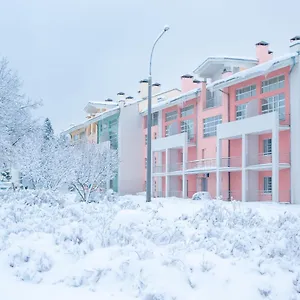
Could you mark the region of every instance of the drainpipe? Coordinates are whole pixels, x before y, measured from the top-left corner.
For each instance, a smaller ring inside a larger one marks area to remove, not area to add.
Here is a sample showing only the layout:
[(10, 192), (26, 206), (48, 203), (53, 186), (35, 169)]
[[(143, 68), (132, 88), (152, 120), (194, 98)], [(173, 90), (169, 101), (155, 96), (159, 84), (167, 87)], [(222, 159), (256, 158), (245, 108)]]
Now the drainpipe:
[[(225, 92), (224, 91), (220, 89), (221, 92), (227, 95), (227, 110), (228, 118), (228, 122), (230, 122), (230, 94)], [(230, 196), (231, 188), (231, 174), (232, 173), (228, 172), (228, 191), (229, 189), (228, 197), (228, 201), (232, 200), (231, 199), (231, 194)], [(230, 153), (231, 155), (230, 146), (230, 138), (228, 141), (228, 157), (230, 160)]]

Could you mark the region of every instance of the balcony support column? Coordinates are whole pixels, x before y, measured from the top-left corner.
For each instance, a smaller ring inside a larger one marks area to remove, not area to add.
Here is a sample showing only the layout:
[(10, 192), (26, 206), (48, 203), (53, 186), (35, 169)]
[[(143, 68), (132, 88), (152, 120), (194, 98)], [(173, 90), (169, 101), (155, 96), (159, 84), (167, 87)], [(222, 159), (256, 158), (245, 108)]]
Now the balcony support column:
[(169, 166), (169, 149), (164, 150), (166, 151), (165, 160), (165, 197), (169, 197), (169, 178), (168, 174)]
[(248, 185), (248, 173), (246, 169), (247, 165), (247, 161), (248, 143), (247, 136), (248, 135), (244, 134), (242, 136), (242, 202), (246, 202), (247, 201)]
[(187, 141), (188, 137), (186, 132), (186, 137), (185, 142), (183, 146), (183, 152), (182, 175), (182, 198), (186, 198), (187, 196), (187, 178), (186, 173), (187, 155)]
[(272, 201), (277, 203), (278, 201), (279, 203), (279, 116), (277, 112), (275, 115), (274, 113), (274, 118), (272, 132)]
[(221, 196), (221, 171), (220, 173), (221, 164), (222, 146), (222, 140), (217, 137), (217, 145), (216, 162), (216, 198), (222, 197)]

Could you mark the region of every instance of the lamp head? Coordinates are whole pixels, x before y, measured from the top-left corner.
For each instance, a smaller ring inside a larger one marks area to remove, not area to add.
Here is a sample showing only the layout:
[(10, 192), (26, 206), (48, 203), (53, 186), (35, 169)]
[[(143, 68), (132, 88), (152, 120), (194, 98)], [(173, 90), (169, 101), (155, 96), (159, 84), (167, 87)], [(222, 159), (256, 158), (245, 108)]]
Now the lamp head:
[(164, 30), (165, 32), (169, 30), (171, 28), (167, 25), (165, 25)]

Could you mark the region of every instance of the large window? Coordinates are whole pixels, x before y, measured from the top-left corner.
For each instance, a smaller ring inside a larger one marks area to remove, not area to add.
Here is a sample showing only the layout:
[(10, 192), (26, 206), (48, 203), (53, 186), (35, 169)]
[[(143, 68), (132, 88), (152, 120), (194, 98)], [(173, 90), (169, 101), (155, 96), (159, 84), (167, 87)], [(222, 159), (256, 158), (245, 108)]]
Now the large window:
[(181, 117), (185, 117), (193, 114), (194, 110), (194, 105), (190, 105), (190, 106), (185, 107), (181, 109)]
[(267, 176), (269, 177), (264, 177), (264, 191), (263, 189), (264, 194), (271, 194), (272, 192), (272, 177)]
[(253, 85), (249, 86), (242, 88), (236, 90), (236, 99), (237, 101), (240, 100), (251, 97), (256, 95), (256, 85)]
[(181, 133), (186, 132), (187, 132), (188, 136), (188, 139), (189, 141), (193, 139), (194, 137), (194, 120), (189, 120), (191, 119), (183, 121), (181, 123)]
[(178, 114), (177, 111), (178, 110), (173, 110), (175, 111), (167, 112), (165, 115), (165, 122), (167, 122), (177, 119)]
[(284, 120), (285, 118), (285, 98), (283, 93), (277, 95), (263, 99), (262, 100), (261, 109), (262, 107), (262, 112), (263, 114), (268, 113), (275, 111), (278, 111), (280, 120)]
[(211, 108), (216, 107), (220, 105), (221, 105), (221, 99), (220, 95), (216, 92), (213, 92), (209, 90), (206, 90), (206, 101), (205, 108)]
[(217, 125), (222, 123), (222, 117), (221, 115), (217, 115), (217, 116), (210, 117), (203, 120), (203, 136), (206, 137), (215, 136), (217, 132)]
[(240, 120), (245, 118), (246, 116), (246, 114), (247, 104), (239, 104), (241, 105), (237, 105), (236, 108), (236, 120)]
[(266, 155), (271, 155), (272, 153), (272, 139), (270, 138), (266, 139), (264, 139), (263, 142), (263, 154)]
[(269, 79), (262, 82), (262, 86), (261, 91), (263, 93), (269, 92), (274, 90), (279, 89), (284, 87), (284, 83), (285, 79), (284, 75), (279, 76), (275, 77)]

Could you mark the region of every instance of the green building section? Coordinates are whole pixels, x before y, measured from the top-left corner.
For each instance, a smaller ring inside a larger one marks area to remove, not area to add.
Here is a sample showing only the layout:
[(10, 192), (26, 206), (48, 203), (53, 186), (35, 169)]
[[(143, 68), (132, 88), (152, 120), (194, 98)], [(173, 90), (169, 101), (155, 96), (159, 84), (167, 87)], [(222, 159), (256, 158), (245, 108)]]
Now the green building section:
[[(98, 122), (98, 130), (97, 143), (99, 143), (109, 141), (112, 149), (118, 150), (118, 131), (119, 111), (115, 114), (107, 117), (103, 119)], [(114, 192), (118, 192), (118, 175), (117, 173), (115, 177), (110, 183), (110, 187)]]

